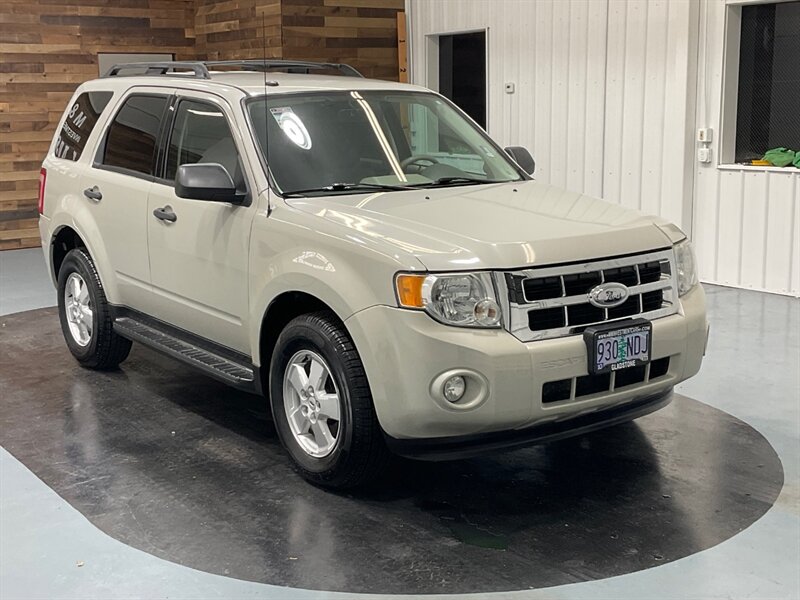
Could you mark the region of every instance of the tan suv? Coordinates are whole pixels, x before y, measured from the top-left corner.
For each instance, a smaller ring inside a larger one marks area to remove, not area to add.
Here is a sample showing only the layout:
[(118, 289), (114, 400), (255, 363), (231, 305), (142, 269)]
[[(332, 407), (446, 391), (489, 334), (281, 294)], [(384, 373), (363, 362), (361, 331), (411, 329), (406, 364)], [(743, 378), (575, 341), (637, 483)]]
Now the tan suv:
[(267, 396), (279, 436), (301, 473), (313, 482), (333, 487), (355, 486), (376, 476), (391, 453), (426, 459), (446, 459), (569, 436), (635, 418), (668, 404), (674, 385), (699, 371), (707, 336), (704, 294), (697, 282), (692, 247), (677, 227), (617, 205), (533, 181), (533, 160), (523, 148), (500, 148), (472, 120), (442, 96), (416, 86), (363, 79), (347, 65), (266, 61), (158, 63), (114, 67), (105, 77), (81, 85), (69, 103), (40, 174), (40, 230), (45, 256), (57, 287), (60, 316), (67, 345), (81, 365), (96, 369), (116, 368), (128, 355), (132, 340), (147, 344), (235, 387)]

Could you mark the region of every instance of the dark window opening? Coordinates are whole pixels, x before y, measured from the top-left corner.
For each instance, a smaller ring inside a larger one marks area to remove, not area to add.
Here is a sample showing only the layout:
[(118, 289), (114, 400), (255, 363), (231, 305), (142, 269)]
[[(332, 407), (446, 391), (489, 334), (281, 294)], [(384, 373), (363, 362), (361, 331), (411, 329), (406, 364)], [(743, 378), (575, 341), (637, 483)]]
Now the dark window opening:
[(762, 158), (766, 151), (774, 148), (783, 147), (800, 152), (800, 58), (800, 1), (742, 6), (736, 135), (735, 162), (740, 163)]
[(439, 92), (452, 101), (469, 115), (478, 124), (486, 130), (486, 32), (439, 36)]
[(161, 121), (167, 102), (167, 97), (135, 95), (127, 98), (109, 128), (106, 140), (103, 162), (104, 165), (126, 169), (147, 175), (154, 175), (154, 158)]

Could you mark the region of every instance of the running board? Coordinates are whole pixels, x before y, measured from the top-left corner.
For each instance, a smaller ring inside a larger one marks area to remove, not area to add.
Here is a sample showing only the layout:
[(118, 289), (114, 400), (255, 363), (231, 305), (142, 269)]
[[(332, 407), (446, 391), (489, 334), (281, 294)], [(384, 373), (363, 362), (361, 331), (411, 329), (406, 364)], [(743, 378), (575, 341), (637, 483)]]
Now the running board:
[(253, 365), (246, 365), (188, 342), (168, 333), (130, 317), (115, 317), (113, 327), (115, 332), (124, 337), (144, 344), (171, 357), (179, 360), (202, 371), (208, 375), (237, 388), (247, 391), (258, 393), (258, 388)]

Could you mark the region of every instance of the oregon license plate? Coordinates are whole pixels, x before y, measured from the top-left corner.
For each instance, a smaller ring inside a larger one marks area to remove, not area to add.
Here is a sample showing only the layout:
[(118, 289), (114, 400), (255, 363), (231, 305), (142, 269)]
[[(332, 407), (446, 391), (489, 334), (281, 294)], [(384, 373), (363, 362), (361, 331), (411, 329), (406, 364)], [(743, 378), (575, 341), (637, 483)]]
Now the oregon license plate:
[(652, 341), (652, 323), (641, 319), (622, 323), (587, 328), (584, 333), (588, 353), (589, 371), (594, 374), (600, 374), (645, 364), (650, 361)]

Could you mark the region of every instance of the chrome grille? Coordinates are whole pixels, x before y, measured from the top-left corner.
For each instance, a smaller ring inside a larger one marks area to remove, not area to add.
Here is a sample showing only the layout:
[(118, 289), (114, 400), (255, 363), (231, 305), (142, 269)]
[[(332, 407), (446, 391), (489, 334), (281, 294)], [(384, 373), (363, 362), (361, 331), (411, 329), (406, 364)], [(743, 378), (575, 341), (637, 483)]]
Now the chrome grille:
[[(499, 273), (498, 287), (502, 290), (508, 317), (506, 326), (511, 333), (523, 341), (529, 341), (553, 338), (580, 333), (588, 326), (633, 317), (655, 319), (676, 313), (678, 309), (673, 252), (669, 249), (655, 252), (577, 264), (544, 267)], [(628, 287), (630, 296), (622, 305), (611, 308), (597, 308), (589, 302), (589, 293), (595, 286), (610, 282), (621, 283)]]

